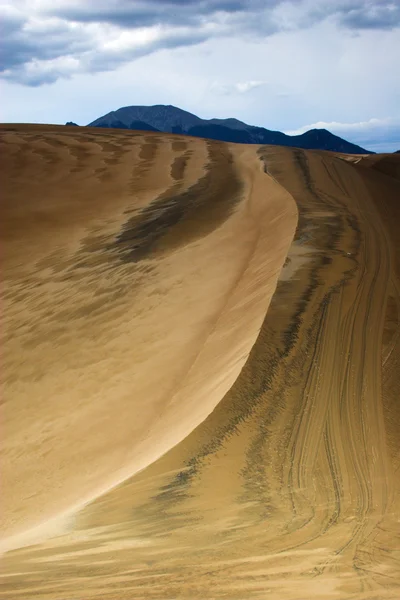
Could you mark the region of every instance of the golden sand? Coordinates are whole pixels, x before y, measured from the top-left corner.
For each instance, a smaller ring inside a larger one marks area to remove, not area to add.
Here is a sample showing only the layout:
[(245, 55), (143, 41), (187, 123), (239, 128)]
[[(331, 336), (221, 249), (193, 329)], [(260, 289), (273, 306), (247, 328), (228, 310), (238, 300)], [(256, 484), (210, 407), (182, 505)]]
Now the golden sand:
[(0, 597), (57, 599), (166, 599), (378, 600), (400, 596), (399, 468), (400, 464), (400, 245), (400, 183), (397, 156), (363, 157), (357, 163), (333, 154), (272, 147), (243, 146), (168, 135), (44, 126), (3, 126), (1, 130), (4, 178), (2, 213), (4, 336), (2, 473), (4, 482), (2, 536), (4, 550)]

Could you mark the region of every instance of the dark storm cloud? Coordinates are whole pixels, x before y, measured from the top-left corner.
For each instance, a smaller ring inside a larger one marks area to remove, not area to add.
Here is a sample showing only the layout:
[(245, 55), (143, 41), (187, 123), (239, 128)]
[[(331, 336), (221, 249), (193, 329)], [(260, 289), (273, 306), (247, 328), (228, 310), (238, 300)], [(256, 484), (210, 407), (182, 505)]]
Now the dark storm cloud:
[(353, 29), (393, 29), (400, 26), (400, 0), (390, 1), (381, 0), (372, 2), (350, 2), (348, 6), (343, 8), (339, 13), (339, 22), (346, 27)]
[(60, 17), (81, 22), (109, 23), (123, 27), (146, 27), (160, 24), (176, 26), (194, 25), (206, 17), (210, 18), (217, 13), (222, 12), (229, 14), (244, 13), (250, 13), (255, 11), (273, 7), (282, 2), (282, 0), (167, 0), (141, 0), (132, 2), (128, 0), (115, 0), (111, 2), (101, 0), (97, 2), (81, 2), (75, 5), (60, 7), (55, 6), (52, 13)]
[(43, 61), (55, 59), (70, 54), (78, 54), (90, 49), (90, 43), (83, 31), (78, 31), (67, 22), (61, 20), (39, 23), (34, 27), (30, 27), (29, 17), (18, 14), (6, 14), (0, 16), (1, 24), (2, 50), (0, 54), (0, 71), (11, 70), (29, 62), (33, 59)]
[[(391, 29), (400, 26), (400, 0), (316, 0), (312, 1), (300, 0), (136, 0), (115, 0), (111, 1), (101, 0), (94, 2), (85, 1), (60, 7), (56, 5), (49, 12), (60, 17), (81, 22), (105, 22), (124, 27), (146, 27), (162, 23), (175, 26), (193, 25), (205, 18), (210, 18), (217, 13), (224, 12), (231, 15), (243, 13), (244, 18), (243, 25), (247, 21), (246, 16), (254, 17), (283, 4), (297, 6), (304, 5), (305, 20), (301, 18), (302, 24), (306, 25), (308, 12), (311, 20), (313, 15), (317, 21), (330, 16), (337, 16), (340, 24), (353, 29), (373, 28), (378, 29)], [(266, 20), (262, 18), (260, 24)]]
[[(209, 38), (228, 34), (239, 26), (234, 21), (241, 14), (251, 14), (262, 6), (272, 8), (282, 0), (261, 1), (257, 0), (159, 0), (134, 1), (122, 0), (72, 3), (65, 2), (42, 4), (39, 12), (32, 9), (29, 2), (15, 2), (0, 7), (0, 17), (3, 33), (2, 39), (3, 49), (0, 64), (2, 76), (6, 79), (32, 86), (53, 82), (61, 77), (67, 77), (75, 72), (98, 72), (117, 68), (121, 64), (161, 49), (168, 49), (197, 44)], [(120, 33), (161, 26), (163, 30), (154, 40), (150, 34), (149, 40), (131, 47), (125, 43), (110, 45)]]
[[(106, 71), (137, 58), (161, 49), (168, 49), (197, 44), (211, 38), (233, 35), (265, 37), (280, 31), (307, 28), (329, 18), (335, 20), (340, 27), (354, 30), (369, 29), (392, 29), (400, 25), (400, 0), (393, 1), (339, 0), (200, 0), (77, 0), (53, 2), (45, 0), (35, 4), (28, 0), (10, 0), (0, 7), (0, 21), (2, 25), (1, 75), (6, 79), (28, 85), (40, 85), (77, 73)], [(143, 28), (148, 28), (145, 38), (135, 37)]]
[(400, 0), (308, 0), (304, 0), (304, 7), (309, 9), (304, 11), (301, 20), (303, 26), (307, 26), (313, 25), (330, 18), (334, 20), (339, 28), (348, 29), (357, 31), (369, 29), (382, 30), (391, 30), (400, 27)]

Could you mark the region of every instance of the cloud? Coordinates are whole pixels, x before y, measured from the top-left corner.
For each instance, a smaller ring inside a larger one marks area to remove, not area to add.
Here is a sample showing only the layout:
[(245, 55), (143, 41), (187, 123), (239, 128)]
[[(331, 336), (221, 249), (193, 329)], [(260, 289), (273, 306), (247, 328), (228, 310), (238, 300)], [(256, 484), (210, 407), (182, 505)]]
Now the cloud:
[[(3, 33), (3, 49), (0, 75), (7, 80), (33, 86), (52, 82), (62, 77), (68, 77), (74, 73), (107, 71), (127, 62), (162, 49), (176, 48), (200, 43), (209, 38), (229, 33), (229, 15), (235, 15), (243, 6), (243, 2), (230, 2), (216, 1), (207, 3), (181, 2), (124, 2), (120, 0), (112, 3), (98, 3), (94, 11), (94, 3), (83, 2), (79, 4), (72, 2), (52, 3), (48, 2), (3, 4), (0, 8), (0, 17)], [(204, 19), (207, 6), (211, 13), (212, 19)], [(184, 11), (177, 10), (181, 4)], [(221, 12), (224, 7), (230, 12)]]
[(111, 2), (107, 0), (99, 0), (95, 3), (90, 0), (70, 0), (56, 3), (44, 3), (43, 9), (50, 14), (78, 22), (103, 22), (122, 27), (149, 27), (161, 24), (173, 26), (191, 26), (200, 24), (205, 20), (217, 14), (237, 14), (261, 9), (263, 4), (270, 8), (283, 0), (270, 0), (264, 3), (259, 0), (132, 0), (115, 0)]
[(256, 88), (266, 85), (266, 81), (256, 80), (252, 80), (248, 81), (243, 81), (230, 84), (222, 84), (217, 82), (213, 82), (210, 86), (210, 90), (220, 95), (244, 94)]
[(122, 30), (113, 26), (108, 27), (106, 37), (99, 25), (70, 27), (63, 22), (48, 23), (44, 42), (35, 47), (30, 32), (18, 36), (14, 39), (9, 39), (5, 46), (7, 51), (3, 54), (2, 77), (7, 80), (31, 86), (54, 82), (60, 78), (67, 78), (74, 74), (102, 72), (112, 70), (125, 63), (161, 49), (176, 48), (200, 43), (208, 38), (207, 25), (193, 32), (184, 27), (172, 29), (159, 26), (129, 30)]
[(380, 2), (362, 1), (349, 3), (349, 6), (343, 8), (339, 11), (340, 23), (345, 26), (352, 29), (392, 29), (400, 26), (400, 4), (398, 0), (392, 1), (381, 0)]
[(255, 88), (257, 88), (265, 84), (265, 82), (263, 81), (251, 80), (253, 81), (240, 82), (235, 84), (234, 87), (239, 93), (245, 93)]
[[(372, 0), (131, 0), (42, 0), (3, 0), (0, 10), (3, 48), (1, 70), (2, 77), (10, 81), (32, 86), (48, 83), (80, 73), (93, 73), (112, 70), (128, 62), (160, 50), (194, 45), (213, 38), (233, 36), (262, 40), (278, 32), (303, 29), (325, 20), (332, 20), (340, 27), (356, 31), (364, 29), (392, 29), (400, 26), (400, 1)], [(254, 87), (253, 82), (237, 84), (236, 92), (243, 93)]]

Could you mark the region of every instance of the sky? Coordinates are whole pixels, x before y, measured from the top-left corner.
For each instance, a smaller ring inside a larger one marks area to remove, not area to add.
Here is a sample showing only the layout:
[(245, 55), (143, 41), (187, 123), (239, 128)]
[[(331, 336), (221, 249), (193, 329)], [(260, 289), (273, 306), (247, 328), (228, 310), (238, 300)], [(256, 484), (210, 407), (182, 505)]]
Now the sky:
[(204, 118), (237, 118), (249, 124), (294, 134), (316, 127), (326, 128), (340, 136), (374, 151), (392, 151), (400, 149), (400, 0), (29, 0), (0, 0), (0, 19), (1, 29), (0, 120), (4, 122), (64, 123), (71, 120), (83, 126), (109, 112), (128, 105), (172, 104)]

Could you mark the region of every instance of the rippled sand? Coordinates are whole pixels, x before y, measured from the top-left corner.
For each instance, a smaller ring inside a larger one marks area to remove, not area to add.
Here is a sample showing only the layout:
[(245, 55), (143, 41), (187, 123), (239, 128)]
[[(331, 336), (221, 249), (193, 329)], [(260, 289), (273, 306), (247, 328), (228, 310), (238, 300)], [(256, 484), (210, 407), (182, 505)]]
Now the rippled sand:
[(2, 516), (3, 571), (0, 596), (9, 599), (177, 599), (374, 600), (400, 597), (400, 173), (400, 157), (381, 155), (354, 160), (334, 154), (283, 148), (232, 145), (176, 136), (42, 126), (4, 126), (1, 130), (4, 181), (2, 213), (4, 323), (2, 472), (5, 485)]

